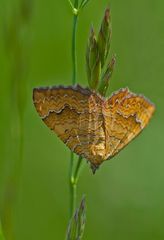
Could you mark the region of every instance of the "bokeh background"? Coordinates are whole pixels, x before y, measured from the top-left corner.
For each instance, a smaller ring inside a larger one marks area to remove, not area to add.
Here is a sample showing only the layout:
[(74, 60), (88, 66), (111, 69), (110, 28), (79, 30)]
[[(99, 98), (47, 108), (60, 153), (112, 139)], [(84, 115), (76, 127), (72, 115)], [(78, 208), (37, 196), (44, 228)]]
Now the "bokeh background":
[[(0, 0), (1, 5), (0, 14), (0, 160), (1, 213), (6, 185), (9, 189), (8, 200), (12, 194), (12, 179), (8, 182), (9, 177), (15, 165), (15, 160), (18, 156), (17, 148), (20, 143), (18, 140), (20, 135), (17, 116), (14, 112), (24, 111), (24, 122), (23, 161), (21, 169), (19, 190), (15, 202), (12, 207), (13, 214), (11, 222), (16, 240), (29, 240), (64, 239), (69, 215), (69, 198), (68, 175), (70, 152), (64, 145), (42, 122), (35, 111), (32, 101), (32, 88), (38, 86), (45, 86), (62, 84), (66, 85), (71, 84), (71, 72), (72, 66), (71, 57), (72, 14), (67, 0), (39, 0), (27, 1), (28, 11), (24, 11), (25, 18), (21, 18), (22, 23), (16, 21), (20, 4), (19, 0)], [(87, 164), (84, 169), (78, 185), (78, 202), (84, 193), (86, 194), (87, 210), (87, 219), (84, 240), (91, 240), (109, 239), (116, 240), (124, 239), (129, 240), (164, 240), (164, 234), (164, 145), (163, 135), (164, 131), (164, 73), (164, 17), (163, 12), (164, 4), (163, 0), (140, 0), (136, 1), (126, 0), (110, 0), (113, 31), (111, 53), (116, 53), (117, 63), (110, 87), (109, 95), (115, 90), (127, 86), (136, 93), (142, 93), (153, 101), (156, 105), (156, 112), (151, 122), (141, 135), (112, 160), (103, 164), (98, 172), (93, 176)], [(87, 85), (85, 69), (85, 52), (88, 35), (91, 24), (98, 30), (105, 8), (110, 1), (104, 0), (92, 0), (81, 14), (79, 20), (77, 42), (78, 70), (78, 81), (83, 87)], [(20, 108), (15, 107), (17, 100), (20, 104)], [(14, 93), (18, 88), (22, 94)], [(19, 38), (14, 37), (17, 30)]]

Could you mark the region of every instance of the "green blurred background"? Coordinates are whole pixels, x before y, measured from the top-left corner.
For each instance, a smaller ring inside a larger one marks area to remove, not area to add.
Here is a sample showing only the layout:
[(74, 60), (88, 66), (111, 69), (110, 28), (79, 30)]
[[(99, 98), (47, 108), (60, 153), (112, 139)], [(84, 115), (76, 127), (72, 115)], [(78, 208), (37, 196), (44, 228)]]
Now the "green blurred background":
[[(134, 1), (128, 0), (110, 0), (113, 31), (111, 53), (116, 53), (117, 59), (116, 67), (112, 80), (109, 94), (113, 91), (126, 86), (136, 93), (142, 93), (153, 101), (156, 105), (156, 113), (149, 125), (141, 135), (112, 160), (103, 164), (98, 172), (93, 176), (87, 164), (81, 176), (78, 187), (78, 201), (84, 192), (86, 194), (87, 210), (87, 220), (84, 239), (89, 240), (111, 239), (116, 240), (143, 240), (164, 240), (164, 234), (164, 145), (163, 141), (164, 125), (164, 112), (163, 108), (164, 100), (164, 60), (163, 56), (164, 48), (164, 0), (142, 0)], [(14, 206), (14, 215), (12, 222), (14, 229), (16, 240), (31, 240), (64, 239), (69, 215), (69, 198), (68, 175), (70, 152), (64, 145), (42, 122), (35, 111), (32, 101), (32, 88), (38, 86), (45, 86), (62, 84), (66, 85), (71, 84), (71, 50), (72, 14), (67, 0), (33, 0), (30, 5), (31, 13), (24, 29), (21, 42), (24, 53), (24, 58), (28, 59), (25, 67), (26, 71), (22, 78), (22, 90), (27, 93), (25, 97), (26, 103), (24, 121), (24, 141), (23, 164), (21, 172), (21, 180), (17, 200)], [(6, 176), (13, 165), (14, 158), (13, 151), (15, 144), (10, 135), (9, 125), (14, 123), (12, 116), (13, 107), (15, 99), (11, 99), (14, 88), (12, 82), (11, 63), (8, 57), (10, 50), (6, 41), (6, 22), (13, 22), (12, 12), (18, 8), (19, 4), (17, 0), (0, 0), (1, 5), (0, 14), (0, 99), (0, 160), (1, 200), (6, 184)], [(91, 23), (98, 30), (105, 8), (110, 1), (104, 0), (91, 0), (88, 5), (81, 14), (79, 20), (77, 43), (78, 55), (78, 82), (83, 86), (87, 85), (85, 69), (85, 49)]]

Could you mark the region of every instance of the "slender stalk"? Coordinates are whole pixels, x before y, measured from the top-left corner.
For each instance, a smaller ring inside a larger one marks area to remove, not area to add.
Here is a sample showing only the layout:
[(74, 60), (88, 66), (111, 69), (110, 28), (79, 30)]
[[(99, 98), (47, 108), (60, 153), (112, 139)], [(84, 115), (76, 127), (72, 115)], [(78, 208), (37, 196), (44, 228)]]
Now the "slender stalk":
[(81, 2), (80, 9), (81, 9), (85, 7), (88, 3), (90, 0), (84, 0)]
[[(73, 69), (72, 76), (72, 83), (73, 85), (76, 84), (77, 80), (76, 78), (77, 76), (77, 63), (76, 48), (76, 37), (77, 27), (78, 17), (78, 13), (75, 14), (74, 12), (73, 22), (73, 26), (72, 39), (72, 65)], [(79, 1), (75, 0), (75, 6), (77, 5), (78, 7), (78, 2)], [(76, 7), (75, 8), (76, 10)]]
[[(77, 14), (76, 16), (74, 12), (73, 20), (73, 24), (72, 41), (72, 83), (73, 85), (76, 84), (77, 66), (76, 46), (76, 40), (77, 24), (78, 16)], [(70, 218), (71, 218), (75, 210), (76, 202), (76, 186), (74, 184), (74, 172), (73, 174), (74, 166), (74, 156), (73, 152), (71, 152), (70, 161), (70, 196)], [(77, 9), (78, 5), (78, 0), (75, 0), (74, 7), (75, 8)]]
[(70, 5), (73, 11), (74, 7), (72, 3), (71, 0), (68, 0), (68, 2)]
[(82, 157), (80, 156), (76, 165), (75, 171), (73, 171), (74, 169), (73, 170), (74, 157), (72, 151), (71, 154), (71, 162), (70, 167), (71, 165), (70, 172), (70, 195), (71, 199), (70, 200), (70, 218), (72, 217), (75, 212), (76, 208), (77, 189), (77, 185), (81, 169), (82, 165)]
[[(74, 156), (73, 152), (71, 152), (70, 163), (70, 176), (69, 174), (70, 181), (69, 179), (70, 185), (70, 218), (72, 217), (76, 209), (77, 188), (77, 184), (78, 180), (80, 167), (82, 159), (80, 156), (79, 159), (75, 168), (75, 173), (74, 170)], [(76, 84), (77, 80), (77, 63), (76, 44), (76, 35), (77, 31), (78, 15), (78, 7), (79, 3), (78, 0), (75, 0), (74, 3), (73, 15), (74, 14), (73, 20), (73, 24), (72, 41), (72, 79), (72, 83), (73, 85)]]
[(70, 195), (71, 199), (69, 200), (71, 200), (70, 204), (71, 202), (70, 211), (70, 217), (71, 219), (76, 210), (76, 205), (77, 191), (77, 185), (74, 179), (74, 178), (73, 176), (70, 180)]
[(76, 199), (74, 197), (76, 188), (75, 190), (73, 186), (74, 177), (73, 174), (74, 176), (73, 170), (74, 156), (73, 152), (71, 152), (70, 159), (70, 172), (69, 176), (70, 188), (70, 219), (72, 216), (74, 211), (75, 205), (75, 201)]
[(82, 165), (82, 161), (83, 159), (80, 155), (78, 161), (78, 162), (76, 166), (76, 167), (74, 174), (74, 178), (75, 184), (77, 184), (79, 177)]

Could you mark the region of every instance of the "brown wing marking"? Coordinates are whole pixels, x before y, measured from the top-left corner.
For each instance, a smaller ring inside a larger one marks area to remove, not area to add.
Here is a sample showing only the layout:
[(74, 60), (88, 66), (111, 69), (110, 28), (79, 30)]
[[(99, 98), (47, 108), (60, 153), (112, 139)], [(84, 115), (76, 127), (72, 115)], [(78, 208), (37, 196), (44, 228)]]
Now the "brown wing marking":
[[(95, 146), (100, 139), (99, 136), (100, 136), (99, 131), (101, 128), (102, 122), (101, 105), (102, 99), (88, 89), (84, 89), (78, 86), (77, 88), (70, 87), (66, 88), (62, 87), (48, 88), (44, 88), (34, 89), (33, 100), (34, 98), (34, 104), (40, 116), (48, 127), (55, 132), (62, 141), (73, 151), (79, 155), (83, 156), (91, 162), (96, 161), (96, 157), (98, 153), (95, 148)], [(102, 149), (100, 149), (101, 154), (102, 156)]]
[(42, 88), (38, 88), (34, 89), (33, 96), (34, 104), (38, 113), (47, 126), (56, 133), (61, 140), (71, 149), (74, 149), (74, 146), (80, 144), (78, 133), (80, 114), (84, 113), (84, 110), (88, 112), (88, 100), (91, 93), (88, 89), (83, 89), (79, 86), (74, 87), (70, 87), (64, 88), (66, 87), (58, 86), (60, 87)]
[[(108, 160), (116, 154), (123, 148), (143, 130), (147, 125), (154, 112), (155, 108), (155, 106), (148, 100), (144, 97), (140, 95), (136, 95), (130, 92), (126, 89), (122, 89), (117, 93), (112, 96), (108, 101), (109, 106), (110, 110), (110, 117), (111, 125), (108, 125), (108, 130), (110, 138), (109, 139), (111, 138), (113, 142), (113, 146), (110, 149), (109, 155), (108, 156)], [(109, 118), (108, 116), (107, 119)]]
[(89, 96), (93, 93), (88, 89), (83, 89), (78, 85), (74, 87), (65, 87), (61, 86), (57, 87), (37, 88), (36, 87), (33, 91), (33, 99), (36, 109), (41, 117), (43, 118), (49, 115), (50, 112), (60, 113), (67, 105), (70, 109), (76, 109), (74, 110), (80, 113), (84, 112), (84, 109), (88, 109), (88, 100)]

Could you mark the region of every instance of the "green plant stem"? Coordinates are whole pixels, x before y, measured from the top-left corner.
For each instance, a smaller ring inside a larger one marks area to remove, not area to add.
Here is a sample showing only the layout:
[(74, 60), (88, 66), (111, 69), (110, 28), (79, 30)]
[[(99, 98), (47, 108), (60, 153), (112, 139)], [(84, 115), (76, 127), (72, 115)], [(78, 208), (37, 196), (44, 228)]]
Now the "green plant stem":
[(81, 2), (80, 9), (81, 9), (85, 7), (88, 3), (90, 0), (84, 0)]
[(76, 184), (77, 184), (79, 177), (81, 171), (82, 163), (83, 158), (80, 156), (79, 157), (78, 162), (76, 166), (76, 168), (74, 174), (74, 180)]
[(68, 0), (68, 2), (70, 5), (73, 11), (74, 7), (72, 3), (71, 0)]
[(71, 152), (70, 161), (70, 172), (69, 176), (70, 188), (70, 218), (71, 218), (74, 211), (75, 205), (74, 207), (75, 203), (75, 199), (74, 194), (75, 196), (75, 190), (77, 189), (74, 189), (73, 184), (73, 168), (74, 158), (74, 154), (75, 153)]
[[(74, 165), (72, 164), (70, 171), (71, 169), (70, 175), (71, 173), (70, 178), (70, 193), (71, 199), (70, 204), (71, 202), (70, 211), (70, 217), (72, 217), (75, 212), (76, 208), (76, 204), (77, 192), (77, 185), (81, 169), (82, 165), (82, 158), (80, 155), (78, 161), (76, 165), (75, 171), (72, 170), (74, 170), (72, 166)], [(71, 158), (72, 162), (74, 160), (73, 153), (71, 154)]]
[(73, 26), (72, 41), (72, 63), (73, 67), (72, 82), (73, 85), (76, 84), (77, 80), (76, 78), (77, 76), (77, 63), (76, 48), (76, 36), (77, 28), (78, 14), (74, 14), (73, 21)]
[[(73, 152), (71, 152), (70, 163), (70, 176), (69, 174), (70, 182), (70, 218), (72, 217), (76, 209), (77, 188), (77, 184), (81, 167), (80, 168), (82, 161), (82, 157), (79, 157), (77, 164), (74, 172), (74, 156)], [(72, 70), (73, 68), (72, 75), (72, 83), (73, 85), (76, 84), (77, 80), (77, 64), (76, 45), (76, 35), (77, 31), (78, 15), (78, 0), (75, 0), (74, 3), (74, 9), (73, 14), (74, 14), (73, 19), (73, 23), (72, 42)]]
[(75, 213), (76, 207), (77, 190), (77, 184), (74, 179), (74, 178), (73, 176), (70, 180), (70, 193), (71, 199), (69, 200), (71, 200), (70, 204), (71, 202), (70, 211), (70, 217), (71, 219), (74, 213)]

